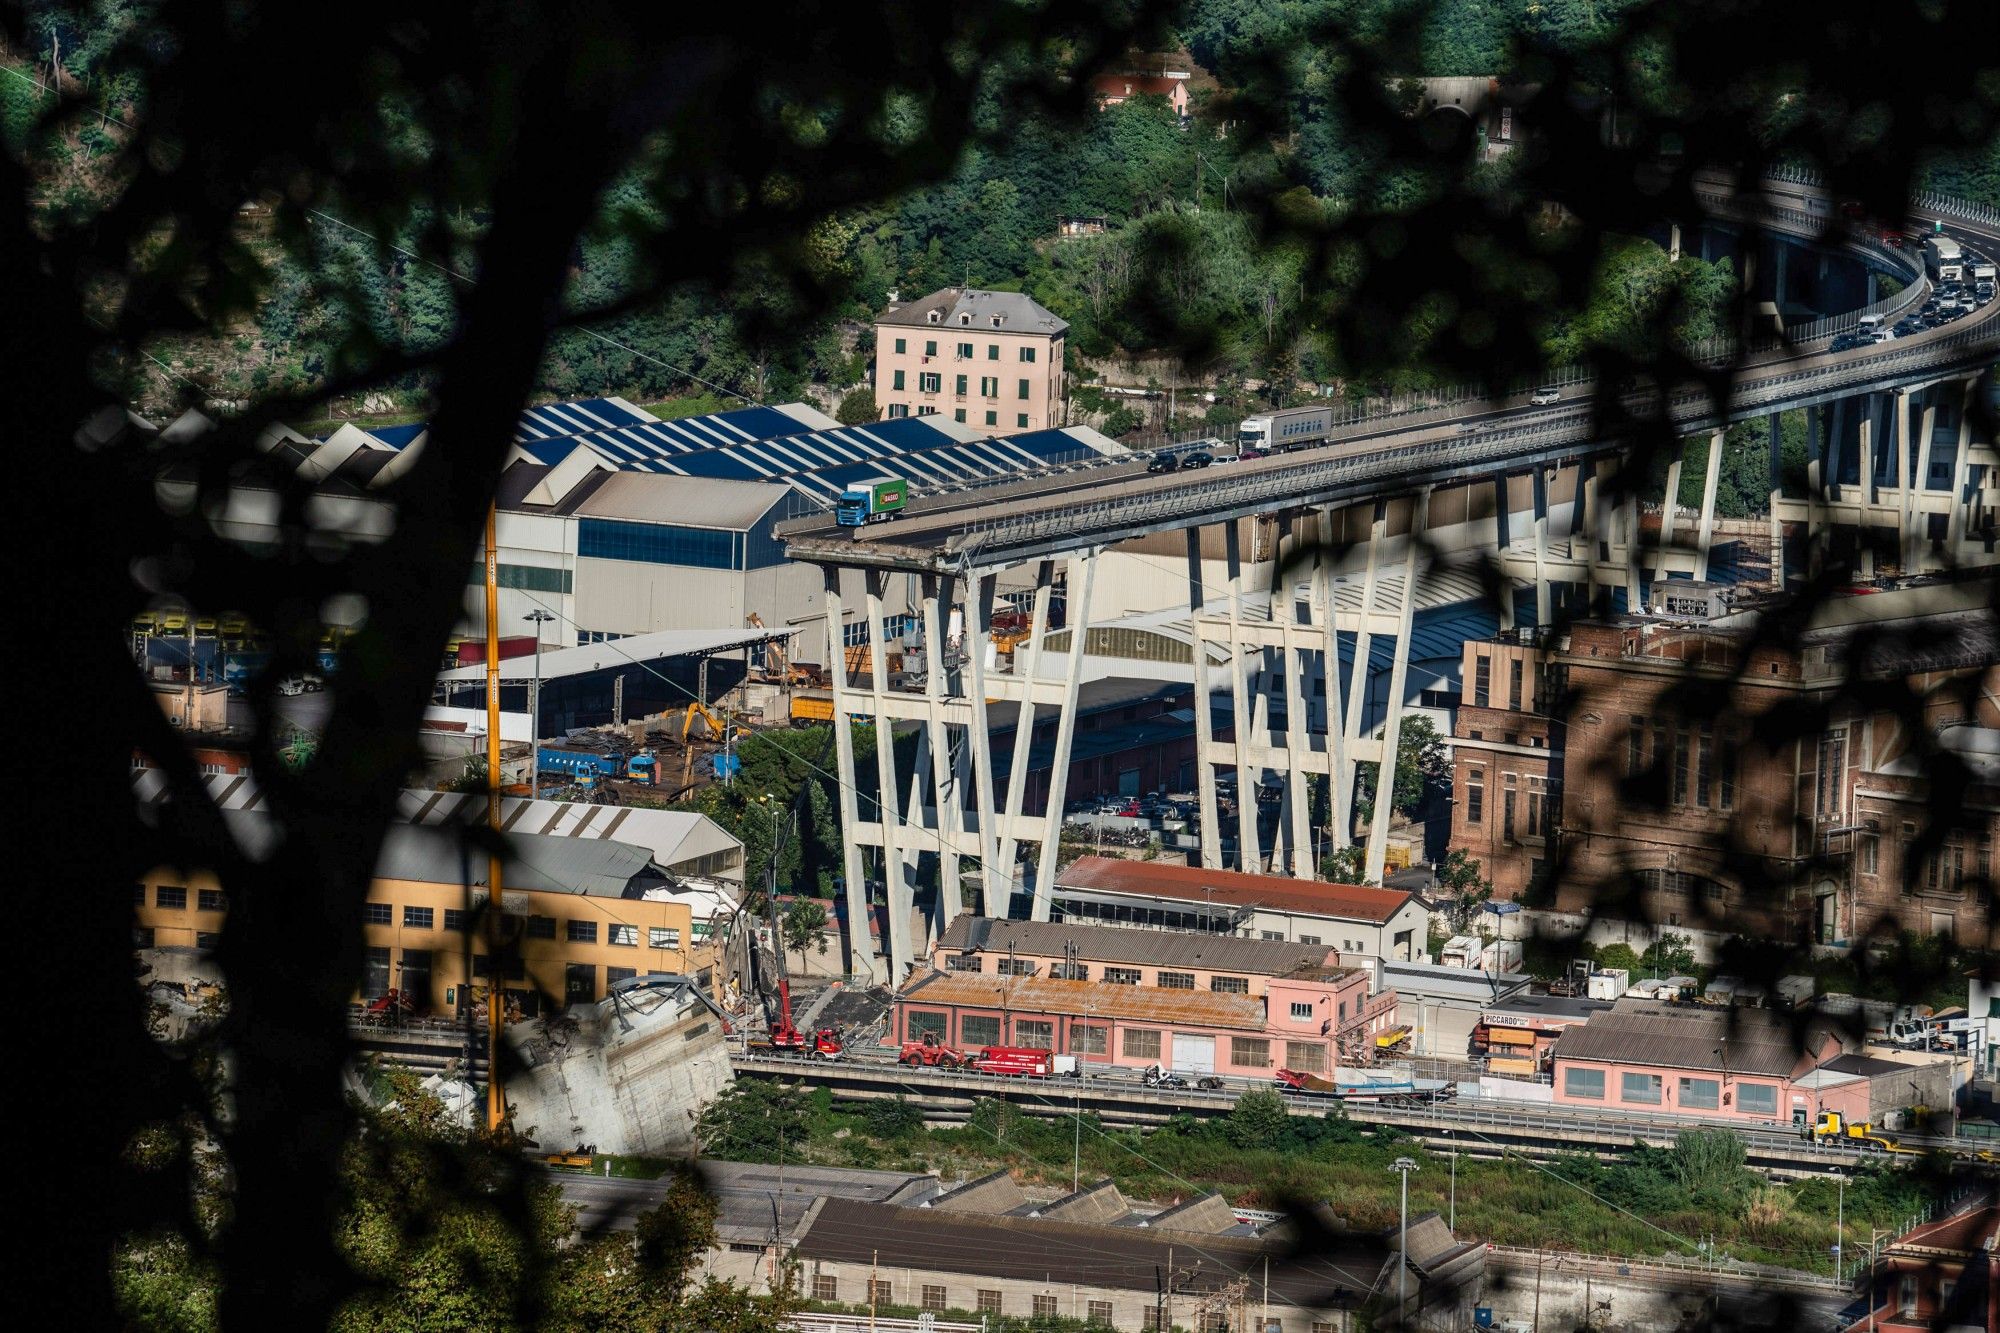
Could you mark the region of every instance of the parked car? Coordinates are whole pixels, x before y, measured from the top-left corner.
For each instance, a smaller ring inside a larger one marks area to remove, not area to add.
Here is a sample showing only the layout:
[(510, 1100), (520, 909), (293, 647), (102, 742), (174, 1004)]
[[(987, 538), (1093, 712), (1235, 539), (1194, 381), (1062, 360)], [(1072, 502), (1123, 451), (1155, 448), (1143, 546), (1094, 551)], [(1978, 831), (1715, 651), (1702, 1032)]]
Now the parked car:
[(1207, 468), (1216, 461), (1212, 454), (1205, 451), (1197, 450), (1182, 456), (1179, 462), (1179, 469), (1184, 470)]
[(1180, 464), (1179, 459), (1172, 453), (1162, 452), (1154, 454), (1148, 464), (1146, 470), (1148, 474), (1170, 473), (1176, 471)]

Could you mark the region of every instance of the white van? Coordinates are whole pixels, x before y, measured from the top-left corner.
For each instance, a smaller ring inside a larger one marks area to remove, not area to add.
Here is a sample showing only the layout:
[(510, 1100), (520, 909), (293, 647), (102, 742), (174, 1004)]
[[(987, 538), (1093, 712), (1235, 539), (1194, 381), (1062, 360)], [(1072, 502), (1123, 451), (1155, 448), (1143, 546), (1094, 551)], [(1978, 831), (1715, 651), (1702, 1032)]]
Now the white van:
[(1885, 322), (1884, 314), (1875, 313), (1861, 316), (1857, 323), (1858, 330), (1865, 334), (1870, 334), (1882, 328)]

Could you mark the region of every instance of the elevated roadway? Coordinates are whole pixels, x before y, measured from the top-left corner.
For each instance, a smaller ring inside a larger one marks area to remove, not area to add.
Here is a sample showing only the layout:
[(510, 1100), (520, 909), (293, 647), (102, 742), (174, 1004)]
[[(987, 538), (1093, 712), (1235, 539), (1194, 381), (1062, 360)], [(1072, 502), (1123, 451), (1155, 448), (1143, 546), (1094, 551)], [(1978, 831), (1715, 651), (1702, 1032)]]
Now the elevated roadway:
[[(1567, 401), (1536, 407), (1525, 394), (1359, 417), (1338, 426), (1330, 440), (1297, 452), (1226, 464), (1195, 474), (1147, 475), (1143, 458), (916, 501), (902, 519), (867, 529), (841, 529), (828, 518), (801, 519), (779, 530), (791, 559), (923, 573), (1016, 564), (1142, 536), (1286, 510), (1349, 502), (1380, 493), (1469, 480), (1621, 446), (1599, 423), (1594, 381), (1576, 378), (1564, 386)], [(1716, 401), (1705, 388), (1621, 394), (1622, 407), (1636, 420), (1666, 420), (1683, 437), (1792, 409), (1975, 374), (2000, 355), (2000, 301), (1993, 301), (1943, 327), (1839, 353), (1827, 349), (1839, 320), (1810, 339), (1752, 353), (1736, 366), (1726, 401)], [(1813, 234), (1825, 224), (1826, 201), (1801, 188), (1772, 185), (1758, 214), (1763, 225), (1798, 237)], [(2000, 222), (1930, 209), (1914, 214), (1917, 221), (1944, 221), (1946, 233), (1988, 255), (2000, 253)], [(1900, 303), (1887, 302), (1891, 315), (1922, 298), (1921, 258), (1911, 257), (1910, 284)]]

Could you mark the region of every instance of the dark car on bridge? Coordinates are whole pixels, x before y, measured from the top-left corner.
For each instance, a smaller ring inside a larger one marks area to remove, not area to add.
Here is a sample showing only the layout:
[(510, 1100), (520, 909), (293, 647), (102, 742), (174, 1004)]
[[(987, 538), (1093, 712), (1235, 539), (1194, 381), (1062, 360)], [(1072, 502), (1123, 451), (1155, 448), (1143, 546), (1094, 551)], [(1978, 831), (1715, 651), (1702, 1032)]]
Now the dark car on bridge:
[(1146, 470), (1148, 474), (1167, 473), (1175, 472), (1180, 465), (1177, 456), (1171, 453), (1162, 452), (1154, 455), (1149, 462)]
[(1215, 462), (1213, 455), (1205, 451), (1193, 451), (1181, 457), (1179, 464), (1181, 470), (1206, 468)]

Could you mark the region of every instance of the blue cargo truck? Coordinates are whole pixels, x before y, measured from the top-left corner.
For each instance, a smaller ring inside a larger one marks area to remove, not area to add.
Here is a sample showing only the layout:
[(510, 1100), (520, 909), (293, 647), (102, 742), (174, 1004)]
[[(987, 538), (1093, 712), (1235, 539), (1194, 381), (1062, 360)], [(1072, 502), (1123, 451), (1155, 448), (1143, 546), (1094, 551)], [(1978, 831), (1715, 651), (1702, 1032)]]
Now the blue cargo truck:
[(879, 477), (855, 482), (842, 493), (836, 505), (836, 519), (839, 526), (856, 527), (889, 520), (903, 510), (907, 497), (907, 482), (901, 478)]

